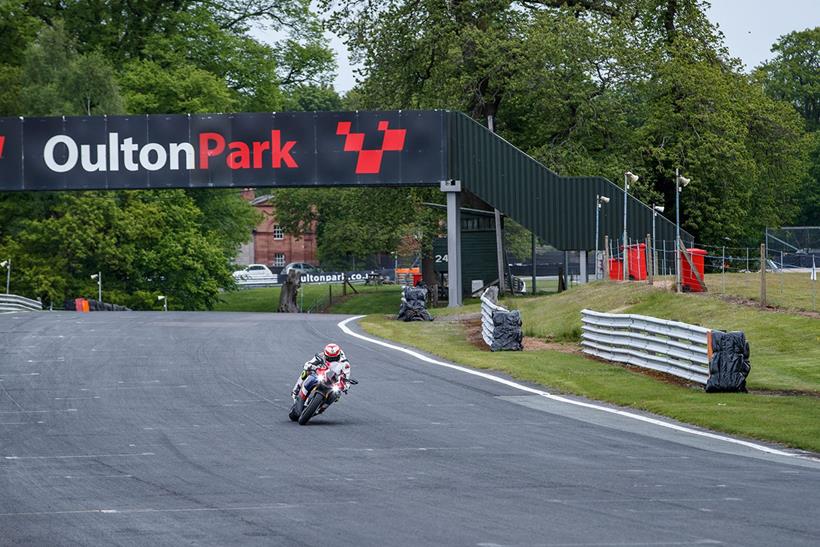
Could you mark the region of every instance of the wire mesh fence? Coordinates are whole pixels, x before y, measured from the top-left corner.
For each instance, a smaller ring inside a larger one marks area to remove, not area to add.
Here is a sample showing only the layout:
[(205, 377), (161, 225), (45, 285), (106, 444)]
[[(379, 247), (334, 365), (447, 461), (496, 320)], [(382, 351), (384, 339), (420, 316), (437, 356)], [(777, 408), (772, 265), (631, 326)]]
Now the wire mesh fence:
[[(762, 302), (769, 306), (812, 311), (818, 311), (818, 283), (816, 270), (820, 265), (820, 248), (772, 249), (765, 246), (749, 247), (706, 245), (700, 244), (687, 248), (702, 251), (697, 255), (703, 260), (704, 280), (708, 292), (736, 297), (740, 299)], [(650, 245), (647, 254), (647, 268), (655, 272), (653, 283), (675, 287), (678, 256), (674, 248), (674, 241), (658, 241)], [(610, 279), (623, 279), (623, 246), (616, 242), (607, 248), (608, 255), (604, 259), (610, 262)], [(634, 246), (637, 242), (629, 242), (627, 248)], [(631, 280), (636, 277), (629, 273)]]

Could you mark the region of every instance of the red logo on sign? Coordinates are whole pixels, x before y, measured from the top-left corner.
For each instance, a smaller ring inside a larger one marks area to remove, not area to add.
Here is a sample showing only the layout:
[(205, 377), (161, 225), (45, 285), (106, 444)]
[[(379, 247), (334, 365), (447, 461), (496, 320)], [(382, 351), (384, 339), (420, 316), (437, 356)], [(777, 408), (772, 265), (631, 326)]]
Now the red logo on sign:
[(0, 135), (0, 159), (2, 159), (5, 140), (5, 136)]
[(389, 129), (389, 121), (378, 121), (378, 130), (384, 133), (381, 149), (367, 150), (363, 149), (365, 133), (351, 133), (351, 122), (338, 122), (336, 135), (345, 135), (344, 152), (357, 152), (358, 156), (355, 174), (379, 174), (383, 153), (390, 151), (402, 151), (404, 147), (406, 129)]

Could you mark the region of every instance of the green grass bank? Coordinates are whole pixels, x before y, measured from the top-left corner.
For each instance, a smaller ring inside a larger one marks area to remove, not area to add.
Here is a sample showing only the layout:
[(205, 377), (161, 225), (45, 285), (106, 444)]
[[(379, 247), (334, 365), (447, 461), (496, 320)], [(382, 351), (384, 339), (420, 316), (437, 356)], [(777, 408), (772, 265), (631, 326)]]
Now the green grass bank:
[[(433, 310), (441, 320), (433, 323), (402, 323), (380, 315), (371, 315), (362, 321), (363, 327), (372, 334), (417, 347), (451, 361), (479, 368), (503, 371), (519, 379), (542, 384), (547, 388), (653, 412), (686, 422), (717, 430), (820, 452), (820, 319), (788, 313), (759, 310), (753, 307), (729, 303), (713, 295), (677, 294), (637, 284), (592, 283), (556, 295), (504, 300), (507, 306), (521, 310), (526, 335), (558, 344), (558, 349), (540, 349), (532, 351), (493, 353), (468, 341), (468, 326), (460, 322), (445, 321), (445, 316), (457, 312), (466, 313), (479, 310), (476, 303), (461, 308)], [(748, 382), (751, 394), (706, 394), (700, 387), (665, 381), (622, 366), (589, 359), (576, 351), (580, 336), (580, 312), (583, 308), (622, 313), (635, 313), (687, 322), (721, 330), (744, 330), (751, 344), (752, 371)]]

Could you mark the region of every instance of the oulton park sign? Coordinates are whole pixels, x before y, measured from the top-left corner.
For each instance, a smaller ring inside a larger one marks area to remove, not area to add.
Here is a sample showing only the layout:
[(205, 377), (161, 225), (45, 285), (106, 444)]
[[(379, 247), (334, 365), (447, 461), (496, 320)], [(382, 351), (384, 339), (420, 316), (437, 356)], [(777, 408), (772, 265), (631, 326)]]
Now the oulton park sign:
[(0, 118), (0, 191), (224, 187), (253, 187), (395, 185), (437, 185), (446, 178), (447, 134), (445, 111), (397, 111), (383, 112), (248, 113), (224, 115), (165, 115), (26, 118)]

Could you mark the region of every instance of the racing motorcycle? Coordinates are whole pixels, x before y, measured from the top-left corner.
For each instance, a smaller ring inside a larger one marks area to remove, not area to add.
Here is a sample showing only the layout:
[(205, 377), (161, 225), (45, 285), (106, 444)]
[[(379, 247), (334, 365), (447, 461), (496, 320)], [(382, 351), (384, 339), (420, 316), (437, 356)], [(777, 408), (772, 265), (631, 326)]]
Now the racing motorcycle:
[[(342, 394), (347, 392), (347, 387), (341, 374), (338, 378), (329, 378), (330, 367), (326, 364), (318, 367), (305, 379), (302, 388), (308, 396), (303, 400), (297, 395), (289, 413), (289, 418), (293, 421), (297, 421), (301, 425), (305, 425), (314, 416), (322, 413), (333, 403), (339, 400)], [(348, 380), (351, 385), (355, 385), (359, 382), (352, 378)]]

